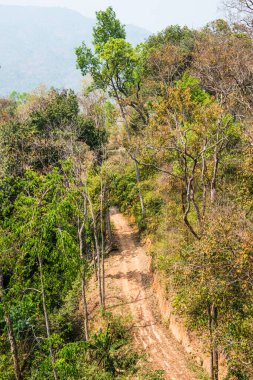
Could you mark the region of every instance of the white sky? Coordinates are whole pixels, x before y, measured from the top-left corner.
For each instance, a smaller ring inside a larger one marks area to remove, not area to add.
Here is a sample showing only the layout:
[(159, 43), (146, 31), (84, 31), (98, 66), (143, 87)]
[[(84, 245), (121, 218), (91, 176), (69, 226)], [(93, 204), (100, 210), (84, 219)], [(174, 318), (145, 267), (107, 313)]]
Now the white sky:
[(112, 6), (123, 23), (134, 24), (145, 28), (153, 32), (158, 31), (171, 24), (187, 25), (191, 27), (199, 27), (216, 18), (223, 17), (218, 8), (221, 4), (222, 0), (0, 0), (0, 4), (9, 5), (20, 5), (61, 6), (76, 10), (88, 17), (95, 18), (95, 11), (105, 8), (110, 5)]

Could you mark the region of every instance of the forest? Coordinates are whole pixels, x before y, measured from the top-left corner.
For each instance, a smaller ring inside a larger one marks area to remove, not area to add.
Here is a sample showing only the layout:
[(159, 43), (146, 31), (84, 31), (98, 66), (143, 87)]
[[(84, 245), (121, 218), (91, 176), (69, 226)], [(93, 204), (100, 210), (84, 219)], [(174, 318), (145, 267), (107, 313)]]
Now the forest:
[[(152, 380), (171, 379), (162, 368), (152, 368), (133, 340), (131, 317), (114, 313), (107, 295), (107, 260), (117, 248), (114, 236), (115, 227), (110, 221), (111, 207), (116, 207), (138, 227), (138, 240), (151, 242), (147, 251), (152, 260), (151, 269), (163, 283), (167, 299), (188, 330), (194, 332), (205, 348), (210, 361), (210, 374), (195, 375), (194, 379), (253, 380), (253, 115), (253, 0), (233, 0), (226, 4), (231, 16), (229, 21), (218, 19), (198, 30), (173, 24), (135, 47), (127, 41), (125, 28), (111, 7), (97, 13), (97, 22), (93, 29), (93, 48), (88, 47), (84, 40), (76, 50), (77, 68), (85, 78), (82, 93), (78, 94), (71, 90), (46, 89), (41, 87), (28, 94), (13, 93), (8, 97), (0, 99), (0, 319), (0, 380), (148, 379)], [(226, 361), (226, 376), (221, 375), (219, 368), (221, 356)]]

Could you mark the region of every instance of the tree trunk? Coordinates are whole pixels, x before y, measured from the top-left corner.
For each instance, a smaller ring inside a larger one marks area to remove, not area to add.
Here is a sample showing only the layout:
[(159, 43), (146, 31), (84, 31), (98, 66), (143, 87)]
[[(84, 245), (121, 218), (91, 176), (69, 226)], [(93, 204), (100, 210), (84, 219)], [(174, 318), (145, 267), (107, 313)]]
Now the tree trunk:
[[(218, 380), (219, 378), (219, 353), (217, 344), (216, 337), (214, 337), (213, 351), (214, 365), (214, 380)], [(217, 327), (218, 319), (218, 311), (217, 307), (213, 306), (213, 321), (214, 331)]]
[[(134, 162), (134, 166), (135, 170), (136, 180), (138, 188), (140, 205), (143, 219), (145, 216), (145, 209), (144, 202), (140, 185), (141, 182), (140, 177), (138, 164), (136, 159), (134, 155), (132, 158)], [(121, 114), (124, 121), (128, 142), (131, 143), (131, 135), (128, 121), (126, 116), (125, 111), (121, 103), (121, 101), (116, 88), (113, 82), (112, 83), (112, 84), (116, 97), (118, 104), (120, 108)]]
[(105, 263), (104, 256), (105, 252), (104, 231), (104, 211), (103, 213), (104, 205), (104, 188), (103, 184), (102, 173), (101, 174), (101, 192), (100, 197), (101, 195), (100, 212), (100, 218), (101, 238), (101, 256), (102, 276), (102, 302), (104, 308), (105, 306)]
[[(49, 341), (50, 339), (51, 335), (50, 326), (47, 309), (46, 302), (45, 294), (44, 281), (43, 270), (42, 259), (39, 254), (38, 256), (39, 266), (39, 270), (41, 286), (41, 291), (43, 308), (45, 324), (46, 328), (46, 334)], [(58, 380), (58, 377), (57, 372), (55, 368), (55, 356), (53, 348), (51, 343), (49, 342), (49, 350), (52, 368), (53, 374), (55, 380)]]
[(206, 169), (206, 161), (205, 156), (206, 146), (206, 142), (205, 145), (204, 149), (202, 153), (202, 162), (201, 179), (203, 189), (202, 198), (203, 205), (202, 210), (202, 219), (205, 215), (206, 209), (206, 201), (207, 189), (205, 177)]
[(84, 221), (80, 228), (78, 228), (79, 246), (79, 253), (82, 264), (81, 275), (81, 288), (82, 292), (83, 308), (83, 317), (84, 331), (85, 341), (89, 340), (88, 318), (88, 310), (86, 294), (86, 286), (85, 265), (85, 259), (84, 254), (83, 239)]
[[(192, 234), (199, 240), (200, 240), (200, 238), (189, 221), (188, 218), (189, 213), (191, 208), (191, 203), (192, 199), (191, 194), (192, 196), (192, 185), (194, 178), (194, 173), (196, 165), (196, 161), (192, 170), (192, 174), (191, 177), (186, 176), (185, 180), (186, 184), (185, 183), (186, 188), (182, 190), (182, 209), (184, 214), (183, 217), (184, 222)], [(186, 202), (186, 207), (185, 205)]]
[(219, 355), (215, 334), (215, 330), (217, 326), (218, 314), (218, 309), (212, 303), (208, 308), (209, 325), (210, 343), (210, 368), (211, 380), (219, 380)]
[(134, 163), (136, 178), (137, 183), (138, 187), (139, 197), (140, 205), (143, 219), (145, 216), (145, 209), (144, 202), (140, 185), (141, 183), (140, 177), (138, 164), (135, 158), (134, 159)]
[(83, 269), (81, 273), (82, 289), (83, 308), (84, 328), (85, 338), (86, 341), (89, 340), (89, 335), (88, 318), (88, 311), (86, 295), (86, 288), (85, 290), (86, 283), (85, 270)]
[[(213, 175), (211, 181), (211, 203), (214, 204), (216, 200), (216, 195), (217, 191), (216, 189), (217, 177), (219, 161), (218, 152), (218, 148), (216, 145), (214, 153), (214, 162)], [(218, 136), (217, 139), (218, 141)]]
[(17, 346), (15, 337), (12, 324), (11, 318), (9, 313), (5, 311), (5, 321), (7, 326), (9, 343), (10, 343), (11, 352), (13, 361), (15, 374), (16, 380), (22, 380), (22, 376), (20, 366), (18, 354)]
[(93, 230), (94, 236), (95, 246), (97, 257), (97, 278), (98, 284), (99, 298), (99, 302), (102, 307), (103, 301), (102, 293), (101, 274), (101, 259), (99, 243), (98, 238), (97, 230), (96, 219), (94, 214), (93, 205), (91, 200), (87, 193), (86, 192), (86, 196), (89, 203), (90, 209), (93, 225)]
[(4, 292), (3, 285), (3, 276), (2, 271), (0, 266), (0, 299), (3, 305), (4, 314), (4, 318), (6, 323), (11, 353), (14, 367), (14, 371), (16, 380), (22, 380), (23, 376), (22, 376), (20, 363), (18, 353), (17, 345), (13, 328), (11, 317), (4, 303), (3, 296), (3, 290)]
[(107, 237), (108, 243), (111, 244), (112, 240), (111, 222), (110, 221), (110, 212), (108, 208), (106, 211), (106, 221)]

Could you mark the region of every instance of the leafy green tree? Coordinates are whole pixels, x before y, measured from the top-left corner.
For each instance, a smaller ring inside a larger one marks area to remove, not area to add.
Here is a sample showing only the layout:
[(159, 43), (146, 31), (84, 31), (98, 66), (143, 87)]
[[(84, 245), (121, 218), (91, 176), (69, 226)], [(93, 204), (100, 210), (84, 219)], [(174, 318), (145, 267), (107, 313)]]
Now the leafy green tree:
[[(55, 369), (55, 361), (56, 349), (58, 344), (57, 331), (53, 330), (52, 315), (63, 305), (63, 300), (79, 272), (81, 265), (79, 254), (79, 243), (77, 237), (77, 226), (75, 202), (81, 196), (70, 188), (65, 176), (56, 169), (47, 174), (38, 176), (35, 172), (27, 172), (18, 184), (19, 192), (12, 206), (10, 217), (5, 219), (4, 226), (7, 236), (4, 241), (6, 250), (15, 250), (11, 260), (5, 256), (2, 269), (5, 285), (3, 290), (5, 301), (13, 321), (13, 330), (16, 331), (17, 326), (22, 326), (20, 333), (20, 343), (24, 339), (29, 341), (33, 350), (39, 351), (44, 344), (48, 351), (54, 378), (58, 379), (57, 373)], [(28, 301), (30, 296), (32, 304), (22, 315), (19, 308)], [(33, 336), (44, 336), (38, 339), (39, 343), (39, 350)], [(67, 165), (64, 170), (66, 175)], [(30, 322), (26, 325), (25, 320)], [(71, 182), (71, 177), (67, 180)]]
[(105, 11), (100, 11), (96, 12), (97, 23), (93, 30), (93, 44), (97, 52), (103, 50), (103, 46), (107, 43), (110, 38), (119, 39), (126, 39), (126, 34), (124, 26), (121, 23), (116, 17), (116, 15), (112, 7), (108, 7)]
[[(142, 57), (138, 50), (134, 49), (131, 44), (125, 41), (125, 33), (124, 28), (116, 18), (112, 8), (108, 8), (106, 11), (97, 13), (97, 24), (94, 28), (93, 35), (94, 52), (83, 43), (82, 46), (76, 49), (77, 61), (77, 65), (80, 69), (83, 75), (91, 74), (95, 88), (109, 91), (109, 95), (114, 97), (118, 103), (125, 126), (128, 142), (131, 143), (132, 138), (131, 131), (125, 104), (130, 96), (134, 93), (138, 97), (140, 92), (142, 69), (143, 71), (142, 61)], [(143, 199), (140, 187), (140, 177), (138, 165), (134, 156), (133, 158), (135, 168), (137, 184), (138, 183), (140, 203), (143, 215), (145, 214)], [(146, 121), (146, 116), (143, 107), (138, 107), (138, 103), (131, 101), (130, 105), (139, 112), (142, 118)]]
[(170, 45), (179, 46), (186, 54), (186, 52), (190, 53), (194, 46), (194, 42), (195, 30), (190, 29), (186, 26), (182, 27), (178, 25), (171, 25), (164, 29), (163, 31), (149, 37), (147, 41), (148, 46), (155, 49), (160, 48), (164, 45)]
[(75, 157), (82, 151), (90, 149), (97, 153), (101, 150), (101, 145), (106, 139), (106, 135), (103, 126), (97, 125), (95, 120), (91, 116), (82, 114), (80, 111), (77, 97), (73, 91), (66, 91), (58, 92), (53, 90), (34, 99), (33, 97), (29, 98), (24, 104), (20, 105), (15, 118), (4, 122), (0, 131), (1, 139), (0, 150), (1, 154), (0, 158), (2, 175), (21, 175), (29, 168), (42, 171), (53, 166), (58, 166), (59, 161)]
[[(212, 378), (218, 379), (218, 355), (221, 351), (232, 357), (227, 363), (231, 369), (236, 368), (234, 358), (237, 357), (237, 369), (244, 369), (246, 373), (250, 373), (250, 367), (242, 363), (244, 355), (248, 353), (243, 336), (252, 314), (251, 300), (252, 294), (252, 284), (250, 279), (252, 271), (252, 251), (251, 247), (252, 233), (249, 223), (242, 212), (234, 207), (229, 209), (225, 206), (211, 210), (205, 226), (205, 233), (201, 240), (185, 248), (178, 259), (181, 263), (175, 276), (176, 284), (179, 288), (179, 292), (175, 302), (179, 310), (187, 309), (188, 319), (191, 326), (203, 331), (209, 325), (208, 337), (212, 361)], [(241, 329), (242, 345), (238, 344), (239, 331)], [(239, 328), (238, 323), (243, 325)]]

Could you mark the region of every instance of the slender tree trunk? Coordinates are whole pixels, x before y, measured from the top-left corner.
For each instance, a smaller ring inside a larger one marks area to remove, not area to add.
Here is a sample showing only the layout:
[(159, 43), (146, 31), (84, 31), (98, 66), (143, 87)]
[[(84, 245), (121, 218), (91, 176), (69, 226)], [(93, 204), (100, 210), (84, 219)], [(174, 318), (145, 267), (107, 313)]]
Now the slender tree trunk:
[(3, 305), (4, 314), (4, 318), (6, 323), (11, 353), (14, 367), (14, 371), (16, 380), (22, 380), (23, 378), (21, 371), (21, 368), (18, 353), (17, 345), (14, 332), (13, 329), (12, 321), (9, 313), (4, 303), (3, 296), (3, 290), (4, 292), (3, 285), (3, 276), (2, 271), (0, 266), (0, 299)]
[(88, 316), (88, 310), (86, 294), (86, 285), (85, 264), (84, 250), (83, 243), (83, 238), (84, 222), (78, 230), (79, 244), (79, 253), (82, 264), (81, 275), (81, 288), (82, 292), (83, 308), (83, 317), (84, 331), (85, 341), (89, 340)]
[[(50, 325), (49, 320), (46, 303), (45, 291), (44, 282), (43, 268), (42, 259), (40, 255), (38, 255), (39, 266), (39, 270), (41, 286), (41, 291), (43, 308), (45, 324), (46, 328), (46, 332), (48, 340), (50, 339), (51, 335)], [(55, 356), (53, 348), (51, 343), (49, 343), (49, 350), (52, 368), (53, 374), (55, 380), (58, 380), (58, 377), (57, 372), (55, 366)]]
[(201, 180), (203, 188), (202, 199), (203, 203), (202, 212), (202, 219), (205, 215), (206, 209), (206, 201), (207, 189), (205, 177), (206, 169), (206, 161), (205, 157), (206, 145), (206, 143), (203, 151), (202, 154), (202, 165), (201, 176)]
[[(143, 197), (140, 184), (141, 184), (141, 181), (140, 176), (138, 163), (135, 157), (136, 156), (132, 156), (134, 163), (135, 172), (137, 185), (138, 186), (139, 198), (142, 215), (143, 219), (145, 216), (145, 209)], [(114, 90), (118, 104), (120, 108), (121, 114), (124, 121), (128, 142), (131, 143), (131, 139), (132, 141), (130, 130), (128, 121), (126, 116), (125, 111), (121, 103), (120, 96), (119, 98), (118, 92), (113, 81), (112, 82), (112, 86)]]
[(107, 239), (109, 243), (110, 245), (112, 241), (111, 221), (110, 223), (110, 212), (108, 208), (106, 211), (106, 221), (107, 235)]
[[(216, 195), (217, 191), (216, 186), (217, 181), (217, 177), (219, 161), (218, 153), (219, 153), (218, 145), (217, 145), (216, 145), (215, 147), (213, 159), (214, 163), (213, 174), (211, 181), (211, 203), (215, 203), (216, 199)], [(219, 131), (217, 134), (217, 143), (218, 144), (219, 139)]]
[(101, 273), (101, 259), (99, 243), (98, 238), (97, 230), (96, 219), (94, 214), (93, 205), (91, 200), (87, 193), (86, 192), (86, 196), (90, 207), (90, 209), (93, 225), (93, 230), (94, 236), (95, 246), (97, 257), (97, 278), (98, 284), (99, 298), (99, 302), (102, 307), (103, 301), (102, 292)]
[[(185, 182), (186, 180), (186, 189), (182, 191), (182, 207), (184, 214), (183, 218), (184, 222), (192, 234), (199, 240), (200, 240), (200, 238), (189, 221), (188, 218), (189, 213), (191, 208), (192, 192), (192, 184), (194, 177), (194, 171), (196, 166), (196, 162), (194, 165), (194, 167), (192, 170), (192, 174), (190, 178), (186, 177)], [(186, 205), (185, 207), (185, 202), (184, 198), (186, 198)], [(185, 193), (185, 197), (184, 195)]]
[(20, 366), (18, 353), (16, 341), (13, 329), (11, 318), (9, 313), (5, 311), (5, 321), (7, 326), (9, 343), (10, 343), (11, 352), (14, 366), (14, 369), (16, 380), (22, 380), (23, 377), (22, 376)]
[[(214, 339), (213, 355), (214, 361), (214, 379), (217, 380), (219, 379), (219, 353), (216, 338), (215, 336)], [(213, 321), (214, 331), (217, 327), (218, 319), (218, 311), (217, 307), (213, 306)]]
[(214, 366), (213, 349), (213, 337), (212, 324), (212, 320), (211, 305), (209, 305), (208, 308), (208, 321), (209, 327), (210, 345), (210, 370), (211, 380), (214, 380)]
[(104, 211), (103, 213), (104, 205), (104, 188), (102, 174), (101, 172), (101, 192), (100, 197), (101, 195), (100, 212), (100, 217), (101, 237), (101, 256), (102, 276), (102, 302), (104, 308), (105, 306), (105, 257), (104, 259), (105, 251), (104, 231)]
[(89, 340), (89, 335), (88, 318), (88, 311), (86, 295), (86, 281), (85, 270), (83, 269), (81, 273), (82, 289), (83, 308), (84, 328), (85, 338), (86, 341)]
[(196, 214), (200, 228), (201, 228), (201, 215), (199, 207), (195, 199), (195, 191), (193, 186), (192, 184), (191, 191), (191, 199), (196, 212)]
[(218, 311), (216, 307), (212, 304), (208, 307), (209, 326), (210, 342), (210, 368), (211, 380), (219, 380), (219, 355), (215, 334), (215, 330), (217, 326), (218, 315)]
[(215, 203), (216, 199), (216, 192), (217, 194), (216, 185), (217, 178), (218, 166), (218, 159), (216, 153), (214, 156), (214, 167), (213, 176), (211, 182), (211, 202), (212, 204)]
[(96, 255), (94, 251), (94, 249), (92, 249), (92, 260), (94, 269), (95, 277), (96, 282), (98, 279), (98, 277), (97, 272), (98, 272), (96, 259)]
[(136, 178), (138, 187), (139, 197), (140, 205), (143, 219), (145, 216), (145, 209), (143, 197), (140, 185), (141, 183), (141, 181), (139, 171), (139, 167), (136, 159), (134, 157), (134, 163)]

